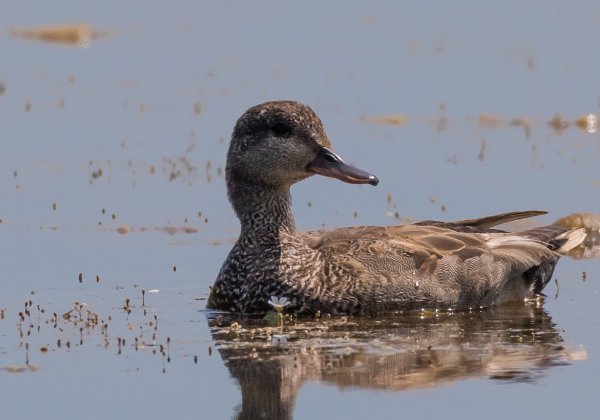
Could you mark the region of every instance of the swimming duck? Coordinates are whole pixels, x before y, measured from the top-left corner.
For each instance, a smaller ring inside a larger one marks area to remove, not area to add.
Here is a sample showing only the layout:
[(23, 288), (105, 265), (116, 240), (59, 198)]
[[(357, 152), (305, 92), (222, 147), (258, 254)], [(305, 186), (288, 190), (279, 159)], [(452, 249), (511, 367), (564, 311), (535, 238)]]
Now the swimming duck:
[(273, 101), (250, 107), (238, 120), (234, 128), (227, 156), (225, 173), (228, 197), (241, 224), (240, 235), (225, 261), (211, 290), (206, 307), (249, 315), (267, 313), (274, 305), (296, 314), (368, 314), (409, 309), (462, 309), (487, 306), (529, 298), (541, 292), (550, 279), (560, 255), (577, 246), (585, 237), (585, 232), (556, 226), (548, 226), (510, 233), (493, 228), (500, 224), (545, 213), (538, 211), (512, 212), (483, 218), (450, 222), (426, 221), (406, 226), (352, 227), (297, 233), (291, 209), (290, 187), (295, 183), (316, 174), (332, 177), (348, 183), (378, 185), (378, 178), (345, 162), (333, 149), (320, 119), (310, 107), (294, 101)]

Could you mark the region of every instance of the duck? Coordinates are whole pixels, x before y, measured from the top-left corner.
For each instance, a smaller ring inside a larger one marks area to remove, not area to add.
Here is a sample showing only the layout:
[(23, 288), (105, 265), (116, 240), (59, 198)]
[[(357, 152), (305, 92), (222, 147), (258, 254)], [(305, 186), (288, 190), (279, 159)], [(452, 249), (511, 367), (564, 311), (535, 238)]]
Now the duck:
[(551, 278), (559, 257), (580, 244), (585, 236), (585, 231), (557, 226), (544, 226), (510, 233), (496, 227), (502, 224), (547, 213), (542, 211), (517, 211), (479, 218), (448, 222), (429, 220), (407, 225), (342, 227), (334, 229), (297, 232), (292, 209), (291, 186), (314, 175), (331, 177), (346, 183), (378, 185), (376, 176), (345, 162), (334, 150), (321, 120), (310, 107), (299, 102), (280, 100), (262, 103), (246, 110), (235, 123), (226, 159), (225, 178), (228, 197), (241, 226), (239, 237), (227, 256), (209, 293), (206, 308), (251, 316), (265, 314), (276, 308), (297, 315), (363, 315), (410, 310), (465, 310), (522, 301), (538, 296)]

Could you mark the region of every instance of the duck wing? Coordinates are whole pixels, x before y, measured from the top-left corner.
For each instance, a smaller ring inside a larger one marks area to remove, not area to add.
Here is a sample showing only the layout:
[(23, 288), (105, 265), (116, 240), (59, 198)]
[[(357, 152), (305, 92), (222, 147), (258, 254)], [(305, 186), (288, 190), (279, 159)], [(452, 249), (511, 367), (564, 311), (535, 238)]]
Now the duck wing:
[[(450, 223), (430, 221), (404, 226), (370, 227), (366, 226), (308, 232), (302, 237), (310, 247), (320, 251), (332, 270), (337, 269), (345, 272), (353, 290), (362, 290), (360, 300), (369, 306), (400, 301), (409, 306), (410, 302), (441, 302), (465, 306), (473, 304), (488, 304), (525, 297), (541, 291), (550, 279), (559, 254), (582, 241), (582, 232), (554, 226), (548, 226), (512, 233), (491, 228), (496, 225), (544, 213), (543, 212), (518, 212)], [(420, 286), (414, 291), (414, 283)], [(522, 279), (518, 283), (512, 280)]]
[[(558, 226), (544, 226), (513, 233), (491, 228), (507, 222), (544, 214), (542, 210), (505, 213), (482, 218), (450, 222), (427, 221), (405, 226), (360, 226), (307, 232), (301, 237), (309, 247), (324, 252), (334, 259), (338, 256), (347, 261), (354, 259), (360, 261), (371, 272), (390, 270), (389, 265), (393, 263), (394, 258), (402, 259), (402, 267), (410, 270), (415, 269), (432, 273), (438, 268), (441, 259), (448, 257), (460, 262), (484, 255), (494, 256), (511, 265), (514, 270), (523, 272), (547, 260), (557, 261), (559, 255), (581, 242), (583, 233)], [(388, 260), (383, 269), (380, 263), (382, 259)], [(402, 271), (392, 270), (394, 275), (402, 275)], [(412, 263), (406, 266), (406, 258), (412, 259)]]
[[(307, 245), (314, 249), (321, 249), (327, 247), (336, 242), (354, 240), (387, 240), (394, 238), (406, 236), (419, 237), (429, 237), (431, 242), (436, 243), (443, 249), (447, 246), (453, 249), (459, 245), (451, 239), (465, 240), (470, 245), (476, 237), (463, 235), (446, 240), (440, 237), (453, 232), (470, 234), (481, 233), (507, 233), (503, 230), (490, 229), (495, 226), (517, 220), (545, 214), (545, 211), (520, 211), (518, 212), (511, 212), (475, 219), (469, 219), (452, 222), (446, 222), (429, 220), (405, 226), (365, 226), (347, 227), (328, 230), (320, 230), (304, 232), (301, 236)], [(425, 229), (427, 227), (432, 229)]]
[(546, 211), (531, 210), (527, 211), (510, 212), (474, 219), (467, 219), (459, 221), (449, 222), (444, 222), (429, 220), (416, 223), (416, 225), (425, 226), (433, 226), (446, 227), (453, 230), (468, 232), (490, 232), (488, 231), (504, 232), (500, 230), (492, 230), (493, 227), (514, 221), (541, 215), (547, 214)]
[(410, 268), (433, 273), (438, 267), (438, 262), (445, 257), (456, 257), (456, 261), (464, 262), (469, 259), (487, 254), (498, 256), (515, 266), (519, 270), (524, 270), (540, 262), (544, 258), (557, 258), (555, 251), (561, 245), (551, 241), (565, 232), (565, 228), (551, 227), (538, 228), (516, 233), (450, 224), (417, 224), (402, 226), (342, 228), (329, 231), (308, 232), (304, 237), (306, 243), (312, 248), (325, 252), (331, 256), (340, 255), (346, 260), (356, 259), (369, 266), (370, 270), (379, 271), (379, 261), (399, 255), (404, 259), (410, 257), (413, 261)]

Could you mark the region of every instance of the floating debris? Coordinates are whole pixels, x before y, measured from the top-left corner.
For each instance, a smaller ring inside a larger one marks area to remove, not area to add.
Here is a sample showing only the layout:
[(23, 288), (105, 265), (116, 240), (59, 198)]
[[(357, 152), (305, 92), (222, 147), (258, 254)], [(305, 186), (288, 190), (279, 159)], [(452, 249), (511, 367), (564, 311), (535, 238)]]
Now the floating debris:
[(448, 121), (446, 117), (444, 116), (434, 120), (437, 132), (440, 133), (444, 131), (445, 131), (448, 126)]
[(197, 170), (197, 166), (190, 161), (186, 156), (182, 156), (176, 159), (166, 158), (166, 157), (162, 159), (163, 163), (163, 172), (168, 172), (169, 176), (169, 181), (174, 181), (180, 178), (189, 185), (191, 185), (192, 181), (196, 179)]
[(201, 103), (197, 102), (193, 104), (193, 111), (195, 115), (200, 115), (202, 112), (202, 107)]
[(531, 70), (535, 67), (535, 63), (532, 55), (531, 52), (528, 56), (527, 65), (528, 69)]
[(594, 114), (590, 114), (580, 117), (575, 120), (575, 125), (579, 128), (591, 134), (598, 132), (598, 117)]
[(198, 229), (194, 227), (190, 226), (178, 227), (166, 226), (168, 227), (164, 227), (160, 228), (158, 227), (153, 230), (160, 231), (162, 231), (167, 233), (170, 235), (174, 235), (177, 233), (193, 234), (198, 232)]
[(191, 234), (195, 234), (199, 232), (198, 228), (191, 226), (173, 227), (175, 226), (157, 227), (150, 228), (146, 227), (140, 227), (118, 226), (120, 227), (107, 229), (109, 231), (115, 231), (118, 233), (123, 235), (131, 233), (135, 231), (141, 232), (152, 231), (164, 232), (172, 236), (178, 233)]
[(501, 126), (505, 123), (501, 117), (495, 115), (484, 113), (483, 113), (479, 115), (478, 120), (479, 125), (486, 128), (496, 128)]
[(570, 126), (570, 125), (569, 121), (563, 119), (560, 114), (556, 113), (548, 122), (547, 124), (559, 134)]
[(102, 169), (103, 168), (98, 168), (97, 170), (92, 172), (91, 175), (92, 179), (94, 180), (99, 178), (102, 177), (103, 172)]
[(92, 39), (107, 34), (93, 30), (88, 24), (82, 23), (71, 24), (51, 26), (46, 26), (35, 28), (14, 28), (11, 32), (12, 36), (36, 40), (44, 42), (88, 48), (91, 44)]
[(485, 138), (483, 138), (481, 142), (481, 146), (478, 158), (481, 162), (484, 162), (485, 158), (485, 152), (487, 147), (487, 143)]
[(517, 127), (522, 127), (524, 131), (525, 138), (528, 139), (530, 138), (531, 134), (532, 121), (529, 120), (524, 118), (514, 118), (514, 119), (510, 121), (509, 125)]
[(407, 119), (404, 115), (398, 114), (389, 114), (391, 115), (378, 116), (371, 118), (371, 122), (378, 124), (382, 124), (398, 126), (402, 126), (407, 123)]
[(130, 233), (131, 229), (129, 227), (125, 226), (121, 226), (116, 229), (116, 230), (119, 234), (124, 235)]
[(19, 373), (30, 372), (34, 372), (38, 370), (38, 367), (28, 364), (24, 366), (4, 366), (0, 368), (1, 369), (9, 373)]
[[(515, 127), (522, 128), (526, 139), (530, 139), (535, 122), (533, 118), (517, 117), (509, 120), (497, 115), (489, 113), (481, 113), (477, 118), (477, 124), (482, 128), (490, 129), (506, 127)], [(546, 123), (559, 134), (566, 129), (573, 125), (590, 133), (596, 133), (599, 129), (599, 116), (592, 113), (582, 116), (572, 121), (563, 118), (560, 114), (557, 113)], [(369, 119), (372, 123), (402, 126), (408, 122), (408, 117), (398, 114), (390, 114), (381, 116), (373, 117)], [(436, 126), (438, 132), (444, 131), (447, 127), (448, 122), (446, 116), (441, 116), (427, 119)], [(368, 120), (367, 117), (361, 117), (361, 120)], [(439, 109), (443, 112), (444, 106)]]
[(206, 164), (205, 175), (206, 173), (206, 178), (207, 182), (211, 182), (211, 176), (210, 172), (212, 164), (212, 163), (209, 159)]
[[(92, 328), (96, 326), (100, 323), (100, 319), (98, 315), (91, 310), (86, 303), (80, 302), (74, 302), (72, 309), (62, 314), (62, 319), (75, 325), (84, 324), (85, 327)], [(67, 346), (69, 345), (67, 341)]]

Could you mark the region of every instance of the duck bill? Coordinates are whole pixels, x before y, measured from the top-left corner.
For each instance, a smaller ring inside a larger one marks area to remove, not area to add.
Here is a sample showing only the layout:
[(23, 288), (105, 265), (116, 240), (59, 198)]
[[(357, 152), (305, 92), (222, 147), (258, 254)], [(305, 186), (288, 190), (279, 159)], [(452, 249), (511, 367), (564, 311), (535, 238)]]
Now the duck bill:
[(380, 182), (376, 176), (346, 163), (337, 154), (326, 148), (322, 148), (317, 155), (314, 161), (307, 166), (307, 171), (329, 177), (335, 178), (347, 183), (356, 184), (369, 184), (375, 186)]

